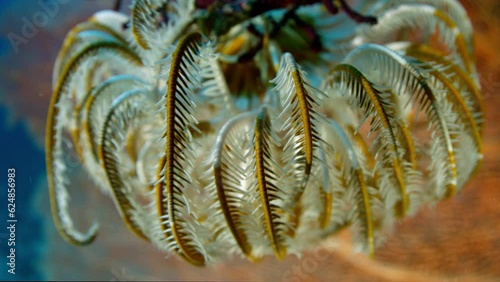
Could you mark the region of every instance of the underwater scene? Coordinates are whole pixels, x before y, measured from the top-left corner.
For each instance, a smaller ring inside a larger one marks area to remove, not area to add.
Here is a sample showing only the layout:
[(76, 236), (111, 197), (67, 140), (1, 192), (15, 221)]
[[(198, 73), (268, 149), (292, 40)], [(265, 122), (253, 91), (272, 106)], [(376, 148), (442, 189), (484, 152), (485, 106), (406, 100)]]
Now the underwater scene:
[(268, 1), (264, 0), (0, 0), (0, 281), (100, 280), (105, 281), (500, 281), (500, 131), (498, 124), (500, 101), (500, 3), (495, 0), (353, 0)]

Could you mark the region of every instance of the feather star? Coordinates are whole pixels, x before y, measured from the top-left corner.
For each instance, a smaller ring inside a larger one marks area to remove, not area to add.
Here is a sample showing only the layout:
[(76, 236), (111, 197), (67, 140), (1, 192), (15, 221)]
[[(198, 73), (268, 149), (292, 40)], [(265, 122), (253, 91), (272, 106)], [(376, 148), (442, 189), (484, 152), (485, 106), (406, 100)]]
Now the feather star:
[[(231, 254), (239, 254), (253, 261), (273, 253), (279, 260), (288, 254), (297, 254), (349, 226), (357, 248), (371, 256), (395, 222), (413, 214), (423, 205), (445, 199), (457, 193), (476, 172), (482, 159), (483, 105), (474, 59), (471, 24), (461, 4), (452, 0), (363, 1), (351, 9), (344, 1), (309, 1), (308, 5), (287, 5), (256, 11), (258, 1), (204, 1), (205, 8), (195, 1), (134, 0), (130, 16), (113, 11), (101, 11), (72, 29), (66, 37), (54, 67), (52, 96), (47, 123), (46, 152), (47, 172), (53, 217), (59, 233), (70, 243), (84, 245), (94, 241), (98, 228), (95, 224), (85, 233), (77, 231), (69, 214), (70, 203), (67, 188), (71, 183), (66, 155), (74, 151), (94, 182), (112, 198), (124, 222), (132, 232), (166, 252), (177, 254), (192, 264), (203, 265), (226, 260)], [(334, 15), (331, 10), (346, 11)]]

